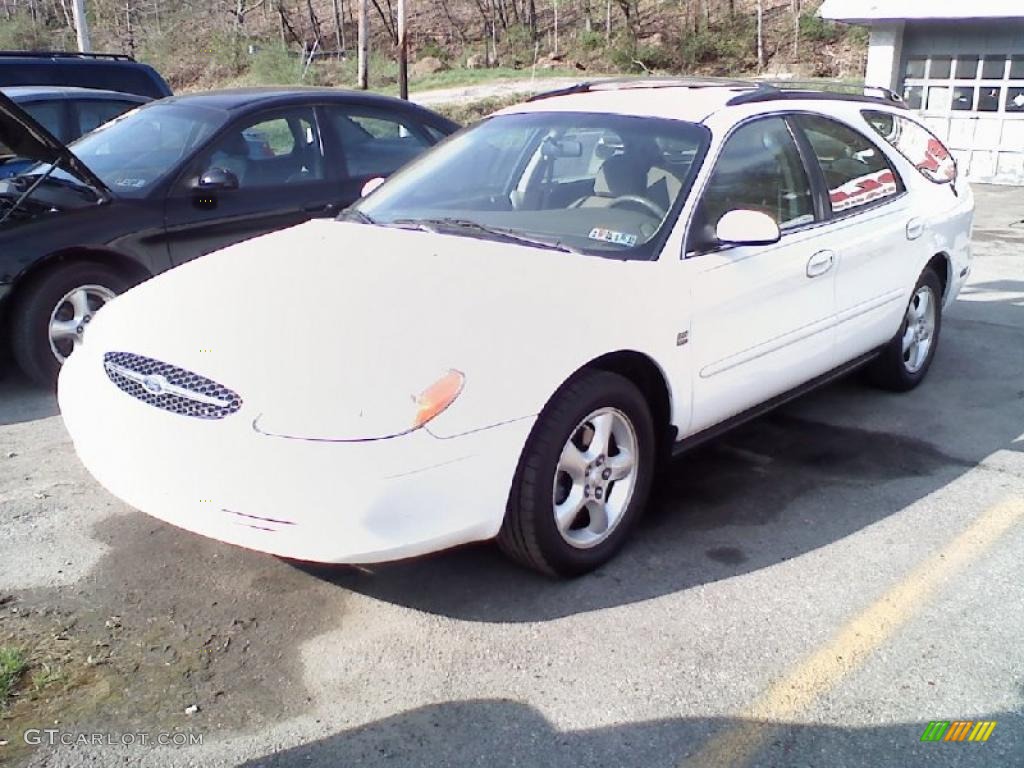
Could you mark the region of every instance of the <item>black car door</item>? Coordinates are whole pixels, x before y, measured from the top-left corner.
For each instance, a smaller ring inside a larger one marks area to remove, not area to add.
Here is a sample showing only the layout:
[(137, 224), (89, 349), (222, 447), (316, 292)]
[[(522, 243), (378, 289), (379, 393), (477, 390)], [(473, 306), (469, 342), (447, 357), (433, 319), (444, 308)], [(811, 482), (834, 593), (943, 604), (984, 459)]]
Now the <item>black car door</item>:
[(431, 133), (426, 126), (411, 116), (395, 111), (388, 111), (363, 104), (339, 104), (322, 107), (324, 134), (328, 149), (328, 160), (331, 173), (339, 176), (339, 201), (343, 208), (358, 200), (367, 181), (388, 176), (434, 144), (441, 132)]
[[(279, 108), (240, 118), (227, 126), (192, 161), (169, 192), (165, 206), (168, 248), (172, 263), (179, 264), (243, 240), (300, 223), (314, 216), (332, 215), (337, 212), (337, 181), (326, 164), (322, 138), (314, 107), (304, 105)], [(200, 186), (200, 180), (213, 183)]]

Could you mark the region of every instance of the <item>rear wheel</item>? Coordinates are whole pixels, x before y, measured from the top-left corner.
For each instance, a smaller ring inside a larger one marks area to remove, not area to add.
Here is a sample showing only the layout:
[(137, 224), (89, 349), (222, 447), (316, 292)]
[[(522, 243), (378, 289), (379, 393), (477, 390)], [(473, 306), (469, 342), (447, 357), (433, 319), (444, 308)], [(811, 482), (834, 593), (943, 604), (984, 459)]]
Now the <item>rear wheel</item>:
[(12, 311), (12, 349), (19, 366), (37, 384), (48, 387), (54, 384), (61, 365), (81, 342), (88, 324), (103, 306), (128, 287), (129, 281), (121, 274), (107, 266), (89, 262), (74, 262), (51, 269), (26, 286)]
[(610, 560), (625, 541), (648, 499), (654, 465), (654, 428), (648, 405), (639, 390), (625, 377), (602, 371), (583, 371), (561, 389), (541, 414), (520, 460), (498, 542), (505, 553), (522, 564), (551, 575), (571, 576), (588, 572)]
[(894, 391), (908, 391), (919, 385), (924, 378), (932, 362), (938, 344), (942, 318), (941, 313), (942, 291), (941, 281), (935, 271), (929, 268), (922, 273), (912, 295), (899, 331), (882, 352), (868, 367), (867, 372), (871, 380), (880, 387)]

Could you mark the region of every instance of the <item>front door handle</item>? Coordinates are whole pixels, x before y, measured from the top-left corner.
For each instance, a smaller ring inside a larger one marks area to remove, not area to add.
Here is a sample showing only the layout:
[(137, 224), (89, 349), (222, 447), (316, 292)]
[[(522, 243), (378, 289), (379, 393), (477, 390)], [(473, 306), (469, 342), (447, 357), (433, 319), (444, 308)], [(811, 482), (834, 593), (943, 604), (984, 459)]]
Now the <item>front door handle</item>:
[(919, 218), (914, 217), (908, 221), (906, 227), (906, 235), (908, 240), (915, 240), (923, 234), (924, 230), (924, 222)]
[(332, 215), (338, 211), (338, 206), (333, 203), (311, 203), (303, 206), (303, 211), (325, 215)]
[(824, 274), (830, 270), (835, 264), (836, 256), (834, 252), (830, 250), (821, 250), (812, 255), (807, 264), (806, 271), (807, 278), (814, 278)]

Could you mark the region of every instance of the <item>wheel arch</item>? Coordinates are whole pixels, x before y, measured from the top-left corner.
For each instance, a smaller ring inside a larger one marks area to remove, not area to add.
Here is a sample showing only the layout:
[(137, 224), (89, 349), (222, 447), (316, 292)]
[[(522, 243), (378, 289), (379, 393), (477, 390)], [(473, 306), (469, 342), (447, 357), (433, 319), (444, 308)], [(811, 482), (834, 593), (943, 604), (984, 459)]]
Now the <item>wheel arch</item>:
[(666, 374), (655, 360), (645, 353), (633, 350), (619, 350), (604, 354), (588, 362), (580, 370), (602, 370), (620, 375), (632, 382), (642, 393), (650, 408), (658, 440), (657, 445), (659, 464), (671, 455), (671, 449), (676, 437), (676, 431), (672, 424), (672, 406), (671, 391)]
[(89, 262), (101, 264), (126, 275), (134, 284), (152, 277), (152, 273), (135, 259), (112, 249), (92, 246), (88, 247), (75, 246), (56, 251), (36, 261), (18, 275), (14, 281), (12, 290), (7, 299), (8, 306), (13, 305), (26, 288), (40, 275), (68, 262)]
[(939, 278), (942, 288), (942, 299), (944, 303), (948, 294), (948, 290), (953, 281), (952, 270), (952, 263), (948, 254), (943, 251), (939, 251), (931, 258), (926, 266), (926, 269), (931, 269), (935, 271)]

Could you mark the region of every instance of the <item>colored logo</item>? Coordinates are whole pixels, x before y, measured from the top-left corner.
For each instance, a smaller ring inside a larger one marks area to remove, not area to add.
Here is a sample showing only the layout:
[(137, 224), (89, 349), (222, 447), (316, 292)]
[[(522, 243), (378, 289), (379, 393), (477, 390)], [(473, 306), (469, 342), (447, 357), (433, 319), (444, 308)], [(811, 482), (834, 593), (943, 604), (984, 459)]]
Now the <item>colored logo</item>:
[(988, 740), (998, 721), (931, 721), (925, 729), (920, 739), (923, 742), (949, 741), (960, 742), (966, 741), (973, 742), (984, 742)]

